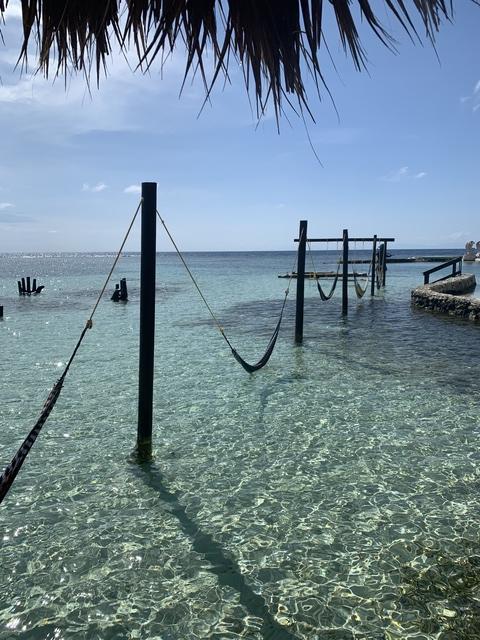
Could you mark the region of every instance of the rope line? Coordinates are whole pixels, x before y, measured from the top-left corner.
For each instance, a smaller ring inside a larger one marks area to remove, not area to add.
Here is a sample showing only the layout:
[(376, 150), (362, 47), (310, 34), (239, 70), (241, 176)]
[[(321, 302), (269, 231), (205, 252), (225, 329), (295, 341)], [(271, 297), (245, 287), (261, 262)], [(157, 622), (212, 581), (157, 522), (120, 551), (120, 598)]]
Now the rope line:
[(157, 215), (176, 251), (194, 285), (210, 314), (216, 326), (227, 343), (232, 350), (234, 349), (225, 333), (223, 328), (205, 297), (192, 273), (175, 241), (158, 210), (157, 211)]
[(56, 403), (62, 389), (65, 378), (84, 338), (87, 331), (93, 327), (93, 317), (95, 313), (122, 252), (135, 220), (142, 204), (142, 199), (138, 206), (110, 271), (98, 297), (91, 313), (61, 376), (54, 385), (47, 398), (43, 406), (40, 416), (32, 429), (9, 464), (5, 469), (0, 477), (0, 504), (2, 503), (12, 485), (24, 462)]
[[(208, 310), (216, 326), (231, 350), (234, 357), (248, 373), (252, 373), (266, 365), (273, 351), (280, 329), (280, 327), (295, 268), (298, 258), (298, 250), (296, 256), (291, 273), (280, 313), (279, 319), (265, 352), (261, 359), (254, 365), (250, 365), (241, 357), (233, 346), (225, 333), (224, 329), (212, 309), (205, 296), (201, 290), (183, 255), (168, 228), (158, 209), (157, 215), (165, 231), (176, 251), (203, 302)], [(301, 240), (303, 236), (303, 228), (300, 239)]]

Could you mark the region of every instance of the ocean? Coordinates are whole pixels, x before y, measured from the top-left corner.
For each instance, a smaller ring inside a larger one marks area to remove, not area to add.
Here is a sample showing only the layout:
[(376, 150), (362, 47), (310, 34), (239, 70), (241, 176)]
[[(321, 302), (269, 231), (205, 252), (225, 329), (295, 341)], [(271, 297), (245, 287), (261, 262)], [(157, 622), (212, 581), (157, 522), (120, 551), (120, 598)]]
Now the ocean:
[[(480, 326), (411, 308), (410, 290), (423, 282), (422, 272), (435, 264), (390, 264), (385, 290), (357, 301), (352, 284), (348, 318), (342, 318), (340, 285), (331, 301), (321, 302), (314, 283), (306, 280), (304, 344), (294, 346), (295, 285), (293, 281), (278, 342), (267, 367), (249, 376), (234, 359), (175, 254), (157, 254), (154, 416), (154, 462), (140, 466), (130, 460), (136, 437), (139, 311), (139, 255), (130, 253), (123, 256), (66, 380), (61, 396), (0, 510), (0, 640), (171, 640), (244, 638), (249, 640), (295, 638), (314, 640), (474, 639), (480, 637), (480, 543), (479, 398)], [(5, 308), (0, 327), (0, 467), (8, 463), (35, 422), (47, 396), (73, 350), (113, 260), (113, 254), (0, 254), (0, 303)], [(185, 257), (235, 349), (250, 363), (259, 360), (275, 327), (288, 281), (276, 277), (293, 269), (293, 252), (239, 253), (186, 253)], [(18, 297), (16, 279), (30, 275), (46, 287), (38, 297)], [(334, 270), (338, 252), (313, 252), (316, 270)], [(129, 303), (110, 302), (114, 282), (127, 278)], [(393, 255), (461, 255), (462, 251), (392, 250)], [(480, 264), (467, 264), (464, 270), (480, 276)]]

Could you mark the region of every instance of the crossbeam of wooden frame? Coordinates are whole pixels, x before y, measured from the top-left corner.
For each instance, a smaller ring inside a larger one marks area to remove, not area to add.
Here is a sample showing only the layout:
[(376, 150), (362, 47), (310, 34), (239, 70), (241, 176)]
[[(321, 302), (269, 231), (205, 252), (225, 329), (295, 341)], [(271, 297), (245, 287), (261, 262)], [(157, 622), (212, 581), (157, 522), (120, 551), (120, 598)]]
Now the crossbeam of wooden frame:
[[(372, 237), (368, 238), (349, 238), (349, 242), (373, 242), (376, 238), (377, 242), (394, 242), (396, 238), (391, 238)], [(307, 238), (306, 242), (343, 242), (344, 238)], [(297, 242), (300, 240), (296, 237), (293, 242)]]

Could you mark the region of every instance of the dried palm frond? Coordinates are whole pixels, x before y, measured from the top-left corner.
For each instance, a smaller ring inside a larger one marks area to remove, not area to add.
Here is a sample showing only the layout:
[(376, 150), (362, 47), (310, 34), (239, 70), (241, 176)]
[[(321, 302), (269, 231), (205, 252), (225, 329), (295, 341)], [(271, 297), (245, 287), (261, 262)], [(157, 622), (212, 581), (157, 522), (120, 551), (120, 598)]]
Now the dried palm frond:
[[(271, 98), (278, 118), (283, 102), (291, 94), (298, 100), (300, 108), (308, 108), (304, 79), (306, 73), (311, 73), (318, 88), (323, 81), (319, 57), (321, 45), (324, 41), (323, 20), (325, 8), (332, 7), (343, 47), (351, 56), (356, 67), (360, 70), (365, 64), (365, 53), (360, 40), (357, 24), (364, 20), (376, 36), (388, 47), (393, 48), (393, 38), (382, 25), (378, 15), (379, 5), (396, 19), (411, 37), (418, 37), (415, 20), (425, 28), (425, 38), (433, 41), (442, 21), (450, 19), (453, 13), (452, 0), (384, 0), (383, 4), (369, 0), (22, 0), (23, 22), (23, 40), (19, 46), (20, 60), (26, 62), (29, 43), (34, 39), (38, 50), (38, 66), (48, 77), (53, 60), (56, 74), (74, 70), (83, 71), (88, 79), (93, 69), (98, 80), (111, 53), (112, 41), (117, 41), (124, 50), (133, 43), (140, 68), (148, 68), (156, 57), (171, 52), (179, 41), (186, 50), (185, 77), (191, 70), (200, 72), (208, 92), (219, 75), (226, 75), (232, 57), (241, 65), (247, 88), (253, 85), (258, 111), (263, 112), (266, 102)], [(208, 81), (204, 58), (208, 49), (214, 53), (213, 74)], [(8, 0), (0, 0), (0, 17), (8, 6)]]

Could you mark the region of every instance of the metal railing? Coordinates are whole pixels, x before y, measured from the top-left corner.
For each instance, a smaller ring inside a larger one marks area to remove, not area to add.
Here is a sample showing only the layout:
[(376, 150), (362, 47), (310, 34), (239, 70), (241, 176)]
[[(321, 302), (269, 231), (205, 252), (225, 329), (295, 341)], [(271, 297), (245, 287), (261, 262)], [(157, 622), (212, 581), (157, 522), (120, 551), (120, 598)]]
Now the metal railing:
[(462, 271), (462, 256), (459, 256), (443, 263), (435, 267), (423, 272), (424, 280), (424, 284), (430, 284), (430, 276), (431, 274), (451, 266), (452, 268), (452, 272), (445, 276), (434, 281), (437, 282), (457, 275), (461, 275)]

